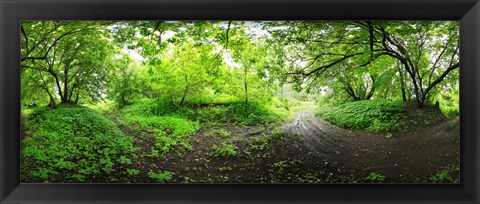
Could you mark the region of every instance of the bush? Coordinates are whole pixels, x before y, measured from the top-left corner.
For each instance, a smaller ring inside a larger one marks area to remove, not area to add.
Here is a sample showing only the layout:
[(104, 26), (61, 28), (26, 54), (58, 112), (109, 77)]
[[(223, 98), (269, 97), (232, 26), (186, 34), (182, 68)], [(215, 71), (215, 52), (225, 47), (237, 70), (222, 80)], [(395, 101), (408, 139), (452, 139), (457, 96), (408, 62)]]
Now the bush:
[(199, 128), (198, 122), (192, 122), (185, 118), (177, 115), (164, 115), (168, 113), (172, 114), (173, 113), (172, 107), (166, 105), (162, 99), (139, 99), (131, 105), (126, 106), (121, 110), (122, 114), (122, 120), (121, 125), (135, 132), (138, 131), (145, 131), (154, 134), (155, 140), (155, 148), (150, 156), (154, 157), (163, 156), (173, 149), (178, 147), (182, 150), (191, 150), (193, 149), (186, 139), (186, 137), (190, 136), (196, 132)]
[(22, 164), (22, 178), (29, 181), (48, 182), (83, 182), (92, 179), (101, 180), (105, 182), (116, 181), (129, 175), (124, 169), (129, 166), (136, 150), (132, 144), (133, 138), (124, 134), (116, 127), (114, 123), (104, 117), (98, 112), (84, 107), (68, 105), (61, 105), (56, 109), (39, 109), (31, 114), (26, 120), (25, 130), (26, 138), (22, 141), (23, 147), (21, 152)]
[(179, 118), (183, 118), (201, 123), (240, 123), (245, 125), (264, 124), (277, 122), (281, 119), (278, 115), (269, 110), (262, 104), (258, 102), (251, 102), (247, 105), (240, 101), (230, 101), (219, 103), (187, 103), (182, 106), (177, 106), (165, 103), (163, 99), (141, 99), (134, 102), (133, 104), (122, 109), (122, 113), (127, 116), (139, 116), (143, 117), (160, 116), (173, 116)]
[[(190, 136), (196, 132), (199, 128), (198, 122), (192, 122), (181, 116), (170, 116), (164, 115), (162, 116), (154, 115), (159, 113), (157, 103), (152, 100), (141, 99), (131, 106), (127, 106), (123, 110), (123, 120), (122, 125), (134, 131), (146, 131), (154, 134), (155, 138), (155, 150), (160, 151), (159, 154), (152, 154), (159, 156), (164, 155), (174, 148), (179, 147), (183, 150), (192, 150), (192, 146), (187, 142), (186, 137)], [(145, 106), (140, 104), (145, 101)]]
[(263, 124), (273, 123), (279, 121), (279, 116), (267, 109), (263, 104), (256, 102), (251, 102), (246, 105), (242, 102), (230, 102), (228, 103), (201, 104), (179, 107), (176, 112), (177, 114), (188, 118), (191, 120), (198, 121), (201, 123), (209, 124), (216, 123), (238, 123), (246, 125)]
[(275, 114), (271, 112), (260, 103), (253, 102), (246, 105), (243, 103), (236, 103), (229, 106), (227, 113), (227, 117), (231, 117), (232, 122), (238, 122), (246, 125), (263, 124), (278, 122), (281, 118)]
[(399, 130), (405, 125), (404, 121), (405, 119), (405, 109), (402, 102), (384, 101), (374, 101), (367, 100), (363, 101), (348, 102), (333, 108), (324, 109), (316, 113), (317, 116), (331, 123), (344, 128), (355, 130), (364, 130), (374, 132), (387, 132)]
[(126, 120), (124, 125), (136, 125), (142, 130), (154, 133), (164, 133), (172, 136), (173, 137), (182, 137), (191, 135), (197, 131), (199, 127), (197, 122), (191, 122), (184, 118), (172, 116), (153, 116), (149, 117), (135, 116), (127, 116)]
[(141, 116), (145, 117), (150, 116), (157, 116), (164, 115), (172, 113), (175, 108), (173, 105), (166, 102), (162, 99), (161, 98), (157, 99), (153, 99), (145, 98), (143, 99), (139, 99), (135, 101), (130, 105), (128, 105), (122, 108), (122, 114), (126, 115), (137, 116)]
[(417, 129), (438, 124), (446, 119), (446, 118), (438, 108), (430, 105), (426, 105), (422, 108), (418, 108), (417, 103), (404, 103), (400, 101), (366, 100), (362, 101), (348, 102), (336, 107), (331, 107), (323, 108), (316, 113), (316, 116), (326, 121), (343, 128), (354, 130), (382, 133), (389, 133), (397, 131), (404, 131)]

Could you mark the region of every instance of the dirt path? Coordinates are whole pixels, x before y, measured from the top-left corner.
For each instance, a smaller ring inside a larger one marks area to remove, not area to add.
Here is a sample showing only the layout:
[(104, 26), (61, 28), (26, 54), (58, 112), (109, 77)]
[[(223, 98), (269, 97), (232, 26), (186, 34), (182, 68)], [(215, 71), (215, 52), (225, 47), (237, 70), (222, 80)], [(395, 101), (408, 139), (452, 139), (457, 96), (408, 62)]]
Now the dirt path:
[(434, 173), (444, 166), (458, 160), (459, 156), (459, 137), (460, 133), (458, 125), (453, 125), (453, 120), (448, 121), (432, 127), (416, 132), (393, 134), (393, 138), (387, 138), (385, 134), (377, 134), (354, 132), (341, 129), (320, 120), (315, 117), (309, 112), (299, 112), (293, 122), (285, 127), (286, 131), (292, 135), (298, 136), (308, 149), (320, 158), (323, 158), (334, 163), (345, 170), (354, 173), (359, 171), (372, 172), (377, 172), (396, 180), (401, 180), (405, 178), (428, 176)]

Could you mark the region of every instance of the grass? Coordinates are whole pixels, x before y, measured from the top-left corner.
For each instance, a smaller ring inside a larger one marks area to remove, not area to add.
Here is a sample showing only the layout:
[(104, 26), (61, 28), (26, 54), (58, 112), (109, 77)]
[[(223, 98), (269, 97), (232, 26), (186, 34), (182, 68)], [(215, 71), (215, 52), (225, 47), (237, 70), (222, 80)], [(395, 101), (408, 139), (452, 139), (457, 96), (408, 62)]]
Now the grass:
[(337, 126), (347, 129), (371, 132), (386, 133), (401, 131), (405, 131), (425, 126), (429, 126), (437, 124), (443, 120), (444, 118), (440, 111), (436, 111), (431, 107), (427, 106), (423, 109), (419, 109), (413, 104), (405, 104), (400, 101), (365, 100), (363, 101), (348, 102), (335, 107), (329, 107), (323, 108), (316, 112), (316, 116)]
[(129, 173), (124, 170), (132, 164), (131, 160), (135, 157), (134, 153), (136, 150), (132, 144), (133, 138), (124, 134), (118, 129), (114, 123), (107, 119), (99, 112), (85, 107), (69, 105), (59, 105), (57, 109), (39, 108), (31, 112), (26, 119), (25, 131), (26, 137), (22, 142), (22, 174), (25, 180), (43, 182), (83, 182), (88, 179), (104, 180), (108, 178), (105, 182), (119, 181), (128, 177)]

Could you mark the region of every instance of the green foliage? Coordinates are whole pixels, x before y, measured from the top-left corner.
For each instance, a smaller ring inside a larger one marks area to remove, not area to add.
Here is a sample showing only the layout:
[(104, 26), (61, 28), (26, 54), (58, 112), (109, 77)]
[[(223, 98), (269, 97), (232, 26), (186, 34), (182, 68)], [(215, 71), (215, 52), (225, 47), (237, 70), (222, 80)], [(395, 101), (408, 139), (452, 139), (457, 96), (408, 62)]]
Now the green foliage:
[(385, 176), (381, 174), (376, 172), (372, 172), (369, 176), (365, 177), (365, 179), (370, 181), (377, 182), (383, 182), (385, 178)]
[(393, 137), (393, 134), (391, 133), (387, 133), (386, 138), (390, 139), (391, 138)]
[(450, 164), (445, 166), (430, 176), (425, 177), (421, 178), (415, 178), (415, 183), (448, 183), (459, 184), (460, 182), (460, 166), (457, 162), (457, 164)]
[(218, 132), (218, 133), (222, 138), (226, 138), (230, 137), (230, 133), (224, 130), (225, 129), (220, 129)]
[(321, 110), (315, 115), (331, 123), (344, 128), (356, 130), (362, 130), (374, 132), (388, 132), (401, 130), (406, 125), (405, 120), (405, 109), (402, 102), (382, 101), (373, 101), (368, 100), (364, 101), (348, 102), (337, 107)]
[(446, 115), (451, 117), (456, 116), (458, 116), (460, 111), (459, 108), (460, 105), (459, 100), (459, 93), (460, 95), (458, 80), (458, 70), (452, 72), (453, 76), (449, 75), (446, 80), (449, 85), (439, 91), (439, 95), (438, 93), (436, 100), (439, 102), (439, 106), (442, 112)]
[(164, 171), (160, 173), (150, 172), (148, 174), (149, 178), (156, 182), (163, 183), (167, 182), (171, 180), (174, 173), (169, 171)]
[(219, 146), (215, 144), (213, 145), (212, 146), (212, 150), (209, 154), (210, 156), (219, 157), (233, 157), (237, 155), (237, 147), (233, 144), (223, 143)]
[[(132, 145), (132, 138), (123, 134), (112, 122), (105, 118), (98, 112), (84, 107), (76, 106), (63, 105), (55, 109), (51, 110), (46, 108), (39, 109), (29, 115), (26, 121), (25, 129), (26, 137), (23, 141), (22, 158), (22, 174), (26, 179), (30, 179), (38, 181), (59, 182), (83, 182), (89, 178), (121, 178), (126, 173), (124, 169), (130, 164), (136, 150)], [(55, 176), (59, 174), (63, 177)]]
[(262, 135), (258, 137), (254, 137), (254, 139), (248, 143), (243, 152), (248, 156), (252, 156), (252, 153), (257, 152), (268, 149), (271, 141), (282, 139), (280, 138), (283, 134), (283, 130), (281, 128), (277, 128), (277, 129), (272, 130), (272, 133), (267, 135), (268, 134), (262, 134)]
[(249, 143), (246, 149), (245, 150), (246, 152), (255, 151), (260, 151), (265, 149), (268, 148), (269, 142), (269, 138), (267, 137), (263, 137), (261, 138), (255, 138), (255, 140), (253, 142)]
[(428, 178), (428, 182), (429, 181), (433, 183), (459, 183), (459, 178), (460, 166), (458, 165), (448, 165), (433, 175)]
[(138, 175), (140, 171), (136, 169), (128, 169), (126, 170), (129, 177), (130, 176)]
[[(180, 154), (193, 148), (188, 139), (201, 128), (216, 127), (220, 124), (253, 126), (258, 125), (280, 124), (300, 111), (310, 111), (320, 106), (317, 116), (340, 127), (354, 130), (385, 133), (388, 139), (399, 131), (434, 125), (445, 118), (430, 105), (438, 101), (440, 109), (446, 116), (457, 116), (459, 112), (459, 23), (454, 21), (306, 21), (249, 22), (239, 21), (127, 21), (105, 22), (93, 21), (22, 21), (20, 41), (21, 50), (21, 94), (22, 114), (27, 118), (22, 153), (22, 176), (29, 181), (84, 182), (102, 180), (114, 182), (140, 174), (139, 170), (133, 169), (135, 158), (131, 137), (125, 135), (111, 122), (95, 111), (70, 104), (84, 104), (103, 113), (127, 132), (150, 144), (152, 136), (154, 145), (141, 152), (152, 161), (173, 151)], [(284, 133), (277, 129), (269, 136), (249, 137), (244, 152), (247, 156), (268, 149), (271, 141)], [(213, 145), (211, 155), (217, 157), (237, 156), (237, 147), (232, 144)], [(155, 173), (151, 171), (148, 176), (159, 183), (171, 179), (172, 172)], [(229, 141), (235, 140), (227, 130), (219, 129), (211, 134)], [(451, 179), (444, 171), (429, 179), (440, 182)], [(385, 179), (381, 174), (373, 173), (366, 179), (378, 181)], [(36, 108), (47, 105), (52, 106), (62, 104), (58, 109)], [(285, 163), (279, 162), (272, 166), (283, 170)], [(450, 129), (458, 126), (458, 122), (451, 123)], [(184, 176), (186, 182), (194, 180)]]
[(123, 56), (123, 57), (114, 61), (113, 67), (114, 67), (111, 71), (110, 76), (112, 76), (108, 82), (110, 88), (108, 92), (109, 96), (115, 100), (117, 107), (122, 107), (131, 103), (133, 99), (139, 98), (140, 92), (142, 88), (140, 77), (139, 69), (137, 64), (132, 58), (127, 56)]
[(185, 138), (173, 135), (168, 136), (161, 133), (157, 133), (155, 136), (155, 144), (154, 144), (156, 149), (161, 151), (160, 155), (164, 155), (174, 148), (181, 148), (182, 151), (189, 150), (193, 150), (193, 148), (188, 142)]
[(204, 135), (207, 137), (214, 136), (215, 136), (223, 138), (227, 138), (231, 136), (230, 133), (231, 132), (226, 131), (223, 129), (220, 129), (213, 131), (209, 134)]
[(288, 161), (278, 161), (280, 162), (273, 163), (273, 166), (281, 168), (284, 168), (289, 166)]
[(229, 106), (227, 113), (228, 115), (233, 121), (242, 123), (248, 125), (277, 122), (279, 121), (279, 117), (269, 111), (269, 110), (259, 103), (250, 103), (247, 105), (239, 103)]
[(123, 119), (122, 125), (135, 131), (146, 131), (154, 134), (155, 138), (155, 147), (158, 152), (152, 151), (151, 156), (157, 156), (164, 155), (173, 149), (179, 147), (184, 150), (192, 150), (193, 148), (188, 142), (187, 137), (195, 133), (199, 128), (199, 122), (192, 122), (182, 116), (168, 115), (156, 116), (161, 111), (158, 109), (159, 105), (158, 100), (151, 100), (143, 99), (137, 101), (130, 105), (122, 109)]
[(278, 115), (269, 110), (261, 102), (252, 102), (247, 105), (237, 101), (222, 103), (203, 103), (187, 102), (182, 106), (176, 106), (168, 103), (161, 99), (141, 99), (122, 109), (122, 113), (126, 115), (146, 117), (169, 116), (180, 118), (186, 118), (191, 121), (197, 121), (200, 123), (240, 123), (246, 125), (261, 124), (278, 122), (281, 120)]
[(25, 21), (21, 24), (23, 32), (22, 33), (21, 44), (22, 60), (21, 64), (22, 72), (22, 98), (26, 101), (37, 101), (55, 103), (55, 95), (59, 96), (62, 103), (95, 102), (102, 98), (106, 88), (106, 81), (112, 60), (113, 55), (117, 52), (116, 47), (109, 41), (107, 33), (100, 31), (110, 23), (105, 22), (87, 21)]
[[(322, 94), (333, 101), (326, 100), (322, 102), (336, 103), (351, 99), (355, 100), (378, 99), (414, 101), (420, 106), (433, 101), (442, 92), (458, 85), (458, 76), (457, 72), (459, 67), (459, 22), (445, 21), (388, 21), (378, 22), (320, 21), (318, 22), (268, 22), (264, 26), (272, 37), (267, 39), (273, 52), (277, 54), (273, 61), (285, 65), (268, 71), (277, 71), (283, 81), (294, 82), (297, 90), (305, 90)], [(367, 43), (370, 39), (386, 39), (384, 40), (372, 40), (371, 44)], [(405, 65), (404, 62), (416, 62)], [(449, 96), (454, 96), (450, 90)], [(298, 63), (301, 58), (303, 63)], [(292, 40), (293, 35), (296, 40)]]
[(163, 133), (170, 136), (175, 137), (182, 137), (191, 135), (198, 130), (198, 123), (194, 122), (191, 122), (184, 118), (172, 116), (153, 116), (149, 117), (135, 116), (127, 116), (125, 125), (134, 126), (136, 125), (142, 130), (154, 133)]
[(168, 114), (173, 112), (174, 108), (173, 106), (172, 106), (160, 99), (156, 99), (142, 98), (144, 99), (139, 99), (134, 101), (131, 105), (126, 106), (121, 109), (122, 114), (128, 116), (139, 116), (146, 117), (163, 115)]

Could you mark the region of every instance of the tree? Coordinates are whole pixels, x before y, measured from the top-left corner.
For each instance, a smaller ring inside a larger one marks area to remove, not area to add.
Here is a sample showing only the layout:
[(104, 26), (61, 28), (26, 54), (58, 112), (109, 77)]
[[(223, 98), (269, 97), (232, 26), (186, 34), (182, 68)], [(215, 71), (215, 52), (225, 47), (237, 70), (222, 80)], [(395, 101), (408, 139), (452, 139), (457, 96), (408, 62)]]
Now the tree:
[(122, 107), (131, 103), (133, 99), (141, 98), (141, 89), (142, 85), (140, 81), (139, 73), (141, 73), (136, 62), (131, 57), (124, 55), (117, 55), (115, 61), (112, 65), (112, 69), (110, 71), (108, 79), (109, 85), (109, 93), (110, 97), (114, 99), (117, 104)]
[(378, 36), (373, 43), (379, 44), (381, 52), (398, 60), (404, 67), (409, 76), (414, 88), (415, 99), (419, 107), (422, 107), (424, 103), (428, 100), (430, 91), (446, 77), (451, 71), (459, 68), (459, 31), (457, 22), (441, 22), (427, 21), (427, 22), (377, 23), (370, 25), (374, 31)]
[(176, 50), (173, 52), (165, 53), (159, 62), (150, 65), (150, 68), (152, 76), (150, 83), (153, 83), (153, 87), (154, 91), (158, 92), (160, 96), (172, 104), (182, 105), (187, 101), (189, 97), (198, 99), (200, 100), (204, 91), (210, 84), (215, 77), (216, 76), (210, 73), (213, 69), (209, 66), (213, 56), (210, 49), (203, 47), (198, 47), (192, 42), (185, 41), (183, 44), (177, 45), (170, 45), (170, 50)]
[(268, 77), (266, 73), (267, 69), (267, 59), (265, 46), (264, 42), (259, 39), (255, 39), (255, 34), (252, 29), (255, 28), (254, 25), (245, 26), (245, 23), (236, 23), (234, 28), (230, 28), (231, 34), (230, 44), (232, 57), (237, 64), (236, 73), (240, 76), (242, 89), (245, 106), (247, 108), (249, 102), (249, 98), (255, 98), (260, 100), (266, 96), (270, 96), (270, 91), (265, 89), (267, 83)]
[[(81, 97), (85, 97), (95, 100), (101, 98), (105, 91), (105, 78), (112, 53), (113, 48), (96, 22), (44, 22), (40, 23), (32, 22), (28, 22), (22, 25), (24, 35), (24, 40), (22, 44), (23, 61), (22, 62), (22, 77), (29, 78), (36, 78), (41, 80), (35, 82), (38, 88), (44, 90), (50, 98), (49, 106), (55, 106), (55, 99), (59, 98), (62, 103), (77, 103)], [(41, 40), (30, 40), (38, 38), (36, 36), (58, 36), (51, 39), (42, 39), (47, 37), (42, 37)], [(30, 27), (30, 29), (23, 28), (24, 27)], [(37, 30), (38, 25), (41, 29)]]
[[(297, 87), (301, 87), (307, 84), (315, 84), (319, 82), (326, 71), (332, 69), (338, 69), (344, 64), (348, 64), (352, 70), (367, 66), (384, 56), (388, 56), (398, 61), (404, 67), (398, 70), (402, 86), (403, 99), (407, 100), (407, 91), (410, 83), (413, 87), (413, 95), (419, 107), (429, 100), (429, 93), (436, 86), (453, 70), (459, 68), (458, 57), (458, 22), (436, 22), (432, 21), (422, 22), (418, 21), (412, 22), (377, 22), (366, 21), (360, 22), (277, 22), (266, 24), (266, 28), (273, 37), (274, 41), (280, 42), (281, 46), (276, 46), (277, 52), (286, 51), (276, 63), (287, 68), (284, 72), (280, 72), (286, 80), (297, 83)], [(408, 84), (405, 80), (405, 73), (409, 80)], [(395, 67), (395, 63), (391, 63), (390, 68)]]

